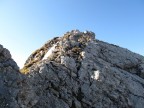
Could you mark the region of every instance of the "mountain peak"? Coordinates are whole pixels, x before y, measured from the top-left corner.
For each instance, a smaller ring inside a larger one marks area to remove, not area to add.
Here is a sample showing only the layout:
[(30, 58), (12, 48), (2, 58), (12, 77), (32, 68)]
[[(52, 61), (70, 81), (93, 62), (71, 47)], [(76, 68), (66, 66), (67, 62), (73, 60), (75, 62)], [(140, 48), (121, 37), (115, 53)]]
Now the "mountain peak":
[(10, 59), (10, 64), (0, 66), (0, 85), (1, 83), (0, 92), (0, 107), (5, 108), (7, 105), (11, 108), (106, 108), (104, 107), (113, 108), (143, 108), (144, 104), (144, 57), (138, 54), (132, 52), (127, 49), (111, 44), (97, 40), (95, 38), (95, 33), (87, 31), (85, 32), (81, 32), (77, 30), (73, 30), (70, 32), (68, 32), (61, 37), (56, 37), (49, 41), (45, 43), (42, 47), (37, 50), (33, 52), (27, 60), (23, 69), (21, 69), (21, 74), (17, 69), (13, 69), (15, 63), (11, 63), (12, 61), (10, 54), (8, 51), (0, 47), (0, 64), (5, 64)]
[(44, 44), (41, 48), (37, 50), (33, 53), (30, 56), (26, 61), (26, 62), (23, 69), (21, 69), (21, 72), (27, 74), (29, 72), (29, 68), (35, 64), (36, 64), (43, 61), (43, 60), (56, 61), (58, 63), (62, 63), (63, 60), (61, 60), (65, 58), (63, 57), (71, 57), (78, 61), (82, 58), (82, 52), (87, 45), (95, 40), (95, 34), (93, 32), (89, 31), (81, 32), (78, 30), (73, 30), (70, 32), (68, 32), (61, 37), (56, 37)]

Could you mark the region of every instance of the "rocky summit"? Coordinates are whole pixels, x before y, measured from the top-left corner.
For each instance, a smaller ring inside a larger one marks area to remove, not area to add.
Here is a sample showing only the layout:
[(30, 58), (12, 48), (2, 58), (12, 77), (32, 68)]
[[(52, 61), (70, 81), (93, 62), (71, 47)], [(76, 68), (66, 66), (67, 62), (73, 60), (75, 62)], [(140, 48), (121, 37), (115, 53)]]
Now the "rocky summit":
[(25, 63), (24, 67), (20, 71), (17, 65), (13, 60), (8, 50), (0, 46), (0, 108), (143, 108), (144, 106), (144, 57), (138, 54), (132, 52), (127, 49), (111, 44), (97, 40), (94, 33), (89, 31), (81, 32), (78, 30), (73, 30), (70, 32), (68, 32), (61, 37), (56, 37), (51, 40), (47, 42), (40, 48), (33, 52), (28, 58)]

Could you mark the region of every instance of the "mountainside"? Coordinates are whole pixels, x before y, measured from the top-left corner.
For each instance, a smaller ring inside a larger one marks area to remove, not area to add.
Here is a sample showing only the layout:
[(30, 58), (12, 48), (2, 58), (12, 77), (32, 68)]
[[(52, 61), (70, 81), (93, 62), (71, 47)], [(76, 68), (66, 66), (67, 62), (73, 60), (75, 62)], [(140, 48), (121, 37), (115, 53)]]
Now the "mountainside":
[(13, 60), (11, 57), (11, 55), (9, 51), (1, 45), (0, 46), (0, 108), (18, 108), (17, 99), (16, 101), (17, 96), (17, 92), (21, 89), (20, 84), (20, 83), (22, 80), (21, 75), (19, 71), (19, 69), (17, 65)]
[[(87, 31), (85, 32), (81, 32), (77, 30), (73, 30), (70, 32), (68, 32), (61, 37), (57, 37), (51, 40), (46, 43), (40, 48), (31, 54), (29, 58), (27, 59), (24, 67), (19, 72), (17, 66), (10, 56), (8, 60), (5, 52), (1, 50), (5, 48), (0, 47), (0, 82), (1, 85), (0, 90), (0, 108), (143, 108), (144, 104), (144, 57), (140, 55), (123, 48), (97, 40), (95, 38), (95, 33)], [(5, 64), (6, 61), (11, 61), (6, 66), (1, 64)], [(8, 70), (7, 68), (11, 68)]]

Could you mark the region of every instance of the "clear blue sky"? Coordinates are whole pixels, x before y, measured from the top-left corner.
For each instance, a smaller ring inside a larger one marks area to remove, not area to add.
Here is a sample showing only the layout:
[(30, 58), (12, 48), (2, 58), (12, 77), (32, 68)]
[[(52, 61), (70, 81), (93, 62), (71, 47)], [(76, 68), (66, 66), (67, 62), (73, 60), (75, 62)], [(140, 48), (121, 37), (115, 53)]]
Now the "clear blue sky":
[(36, 49), (40, 47), (48, 40), (56, 36), (60, 36), (64, 33), (73, 29), (78, 29), (82, 31), (88, 30), (92, 31), (96, 33), (96, 38), (110, 43), (118, 45), (122, 47), (127, 48), (134, 52), (144, 55), (144, 0), (0, 0), (0, 44), (9, 49), (14, 59), (15, 59), (19, 66), (21, 66), (29, 55)]

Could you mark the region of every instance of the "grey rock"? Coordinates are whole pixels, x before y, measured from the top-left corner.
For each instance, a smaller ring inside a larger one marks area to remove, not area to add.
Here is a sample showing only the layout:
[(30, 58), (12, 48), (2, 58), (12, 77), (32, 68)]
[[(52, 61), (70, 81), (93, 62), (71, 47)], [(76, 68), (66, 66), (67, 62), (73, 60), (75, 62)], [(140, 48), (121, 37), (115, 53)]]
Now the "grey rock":
[(0, 108), (18, 108), (20, 107), (17, 100), (18, 93), (21, 88), (21, 84), (19, 83), (22, 81), (22, 77), (20, 73), (19, 74), (19, 69), (17, 65), (13, 60), (11, 57), (11, 56), (10, 52), (1, 45), (0, 46)]
[(63, 64), (69, 69), (75, 72), (77, 71), (76, 66), (75, 60), (73, 58), (69, 57), (65, 56), (67, 57), (61, 56), (61, 64)]
[(0, 45), (0, 54), (3, 50), (3, 47), (4, 46)]
[(11, 58), (11, 56), (10, 52), (6, 49), (4, 47), (3, 52), (3, 56), (7, 59)]
[[(16, 108), (143, 108), (144, 104), (144, 57), (138, 54), (132, 52), (127, 49), (121, 47), (97, 40), (95, 40), (95, 33), (87, 31), (85, 32), (81, 32), (77, 30), (72, 30), (74, 31), (68, 32), (63, 36), (59, 38), (55, 38), (49, 41), (43, 46), (32, 54), (30, 56), (26, 62), (22, 72), (21, 70), (21, 74), (16, 67), (16, 63), (12, 60), (10, 55), (6, 51), (5, 53), (8, 56), (4, 56), (4, 50), (7, 51), (2, 47), (2, 49), (0, 45), (0, 53), (2, 53), (0, 59), (0, 86), (0, 107), (5, 108), (5, 107)], [(50, 50), (53, 45), (56, 45), (51, 58), (43, 59), (46, 53)], [(26, 74), (25, 76), (23, 72)]]
[[(50, 107), (54, 108), (61, 107), (87, 108), (91, 107), (96, 108), (102, 108), (107, 107), (111, 108), (122, 107), (129, 107), (142, 108), (144, 99), (144, 82), (142, 74), (143, 74), (143, 66), (144, 60), (143, 56), (136, 54), (126, 49), (110, 44), (101, 41), (95, 40), (95, 34), (88, 31), (84, 33), (76, 30), (68, 32), (61, 38), (57, 41), (59, 49), (55, 50), (61, 52), (58, 54), (59, 62), (54, 59), (50, 60), (41, 61), (39, 68), (39, 70), (28, 73), (29, 79), (31, 83), (30, 85), (36, 85), (31, 88), (35, 88), (33, 91), (37, 93), (39, 89), (38, 98), (39, 96), (37, 103), (33, 106), (42, 107)], [(57, 103), (54, 103), (49, 100), (46, 101), (50, 104), (45, 104), (44, 96), (45, 98), (46, 94), (54, 98)], [(34, 64), (31, 70), (37, 66)]]

